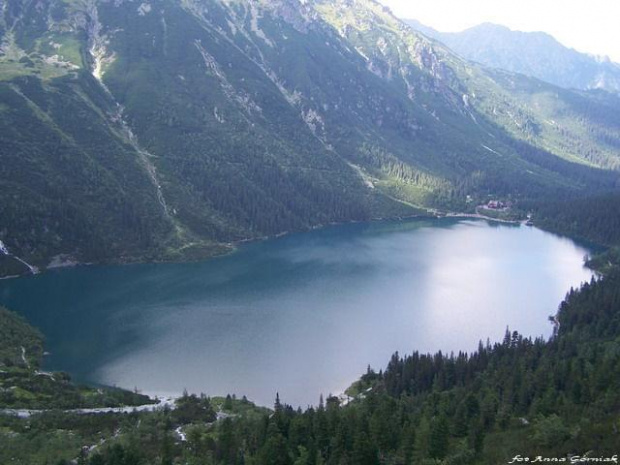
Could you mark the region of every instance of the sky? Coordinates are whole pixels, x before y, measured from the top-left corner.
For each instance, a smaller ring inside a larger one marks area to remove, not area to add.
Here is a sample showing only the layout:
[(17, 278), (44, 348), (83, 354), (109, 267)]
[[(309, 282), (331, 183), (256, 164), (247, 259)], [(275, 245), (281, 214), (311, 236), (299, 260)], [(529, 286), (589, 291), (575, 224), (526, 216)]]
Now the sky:
[(597, 55), (607, 55), (614, 61), (620, 63), (620, 0), (378, 0), (389, 7), (396, 16), (405, 19), (416, 19), (422, 23), (443, 32), (457, 32), (484, 22), (490, 22), (506, 26), (514, 30), (527, 31), (542, 31), (550, 34), (563, 44), (579, 51)]

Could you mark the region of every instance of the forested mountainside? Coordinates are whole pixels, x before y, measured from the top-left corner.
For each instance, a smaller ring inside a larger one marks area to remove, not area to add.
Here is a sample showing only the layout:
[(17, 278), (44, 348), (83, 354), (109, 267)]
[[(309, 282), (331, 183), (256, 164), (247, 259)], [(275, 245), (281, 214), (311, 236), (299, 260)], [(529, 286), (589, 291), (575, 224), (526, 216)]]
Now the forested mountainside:
[(420, 206), (460, 210), (487, 196), (510, 198), (564, 198), (617, 188), (620, 163), (620, 99), (604, 94), (568, 91), (528, 78), (482, 67), (462, 60), (440, 44), (415, 33), (373, 0), (254, 1), (238, 0), (159, 0), (146, 2), (89, 0), (6, 0), (0, 9), (0, 233), (3, 275), (27, 270), (20, 260), (40, 267), (69, 260), (87, 261), (183, 259), (221, 253), (230, 242), (335, 222), (415, 214)]
[(545, 201), (541, 200), (523, 202), (520, 206), (526, 211), (530, 212), (536, 220), (536, 224), (547, 230), (596, 243), (603, 246), (612, 247), (620, 244), (620, 195), (609, 194), (565, 201)]
[(602, 89), (616, 94), (620, 92), (620, 64), (612, 62), (609, 58), (601, 58), (579, 52), (563, 45), (550, 35), (542, 32), (530, 32), (514, 31), (504, 26), (490, 23), (484, 23), (459, 32), (440, 32), (413, 19), (404, 21), (415, 30), (421, 32), (427, 36), (438, 40), (463, 57), (490, 67), (497, 68), (534, 77), (561, 87), (586, 90), (591, 89)]

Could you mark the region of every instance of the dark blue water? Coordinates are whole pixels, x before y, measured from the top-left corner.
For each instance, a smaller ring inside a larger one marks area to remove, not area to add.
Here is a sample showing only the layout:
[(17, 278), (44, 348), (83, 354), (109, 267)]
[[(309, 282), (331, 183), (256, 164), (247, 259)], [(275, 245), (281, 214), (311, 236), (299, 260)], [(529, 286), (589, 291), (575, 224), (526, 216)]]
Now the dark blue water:
[(178, 394), (184, 389), (214, 395), (237, 393), (263, 404), (271, 404), (277, 390), (285, 402), (300, 406), (317, 402), (319, 395), (340, 392), (370, 366), (383, 369), (392, 352), (474, 350), (479, 340), (501, 340), (507, 326), (528, 335), (550, 335), (552, 328), (547, 320), (571, 286), (577, 286), (592, 275), (582, 264), (586, 250), (569, 240), (527, 227), (445, 219), (345, 225), (247, 245), (234, 254), (202, 263), (86, 267), (50, 272), (37, 276), (0, 281), (0, 303), (22, 313), (47, 336), (48, 367), (70, 372), (77, 380), (139, 389), (152, 394)]

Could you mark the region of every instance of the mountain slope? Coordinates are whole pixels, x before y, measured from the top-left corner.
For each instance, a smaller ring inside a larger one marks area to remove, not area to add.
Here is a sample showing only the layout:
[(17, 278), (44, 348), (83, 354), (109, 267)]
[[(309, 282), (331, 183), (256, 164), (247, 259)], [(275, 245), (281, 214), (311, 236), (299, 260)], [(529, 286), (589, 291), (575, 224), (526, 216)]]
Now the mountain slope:
[(34, 3), (10, 0), (1, 11), (0, 105), (0, 238), (11, 253), (45, 267), (53, 256), (89, 261), (203, 257), (223, 250), (227, 242), (307, 228), (326, 223), (414, 214), (419, 206), (460, 209), (489, 195), (515, 198), (566, 197), (618, 187), (620, 135), (619, 99), (562, 90), (525, 77), (488, 70), (460, 59), (445, 48), (412, 31), (372, 0), (334, 1), (157, 0), (152, 2), (49, 0)]
[[(362, 0), (352, 2), (327, 0), (315, 2), (325, 18), (366, 58), (367, 68), (395, 87), (407, 90), (409, 99), (419, 105), (441, 125), (461, 132), (466, 139), (458, 142), (461, 151), (474, 141), (495, 156), (485, 163), (497, 163), (503, 156), (511, 159), (512, 168), (521, 159), (566, 173), (570, 167), (559, 164), (557, 158), (547, 156), (552, 154), (573, 162), (584, 162), (595, 166), (614, 169), (618, 167), (618, 138), (612, 135), (620, 122), (616, 110), (620, 100), (613, 96), (565, 91), (533, 79), (476, 66), (461, 59), (443, 46), (412, 31), (391, 15), (387, 9), (374, 2)], [(475, 153), (469, 153), (467, 158), (470, 163), (475, 159)], [(516, 139), (527, 144), (514, 145)], [(516, 148), (518, 157), (510, 157)], [(535, 150), (542, 149), (546, 154)]]
[(531, 76), (561, 87), (585, 90), (590, 89), (601, 89), (616, 93), (620, 93), (620, 65), (606, 58), (601, 59), (564, 46), (548, 34), (541, 32), (528, 32), (514, 31), (500, 25), (485, 23), (456, 33), (440, 32), (426, 26), (415, 20), (405, 20), (413, 29), (442, 42), (463, 57), (490, 67), (502, 69)]

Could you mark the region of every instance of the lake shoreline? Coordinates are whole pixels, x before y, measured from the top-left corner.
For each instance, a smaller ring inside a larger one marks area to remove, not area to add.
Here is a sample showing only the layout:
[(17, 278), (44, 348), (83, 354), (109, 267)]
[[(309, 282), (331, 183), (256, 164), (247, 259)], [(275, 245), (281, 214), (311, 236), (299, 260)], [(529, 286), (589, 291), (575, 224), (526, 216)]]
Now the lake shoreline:
[[(75, 257), (63, 254), (54, 256), (47, 265), (37, 267), (35, 272), (27, 272), (20, 274), (2, 275), (0, 272), (0, 280), (9, 280), (42, 274), (52, 271), (60, 271), (80, 267), (118, 265), (151, 264), (177, 264), (201, 262), (223, 257), (236, 253), (240, 246), (271, 240), (291, 235), (351, 224), (374, 223), (388, 221), (399, 221), (448, 218), (453, 219), (476, 219), (506, 224), (520, 225), (523, 221), (500, 219), (476, 213), (454, 212), (442, 212), (428, 208), (425, 214), (416, 214), (394, 217), (377, 217), (364, 220), (353, 220), (314, 225), (303, 229), (282, 232), (270, 235), (240, 239), (233, 241), (210, 244), (213, 248), (223, 250), (213, 253), (191, 255), (175, 258), (163, 258), (129, 257), (119, 257), (107, 260), (88, 262), (81, 262)], [(58, 257), (69, 257), (60, 263)]]

